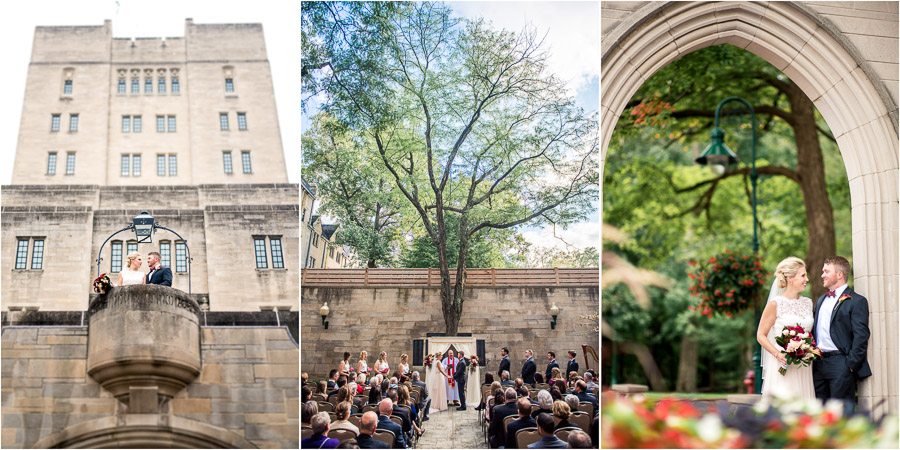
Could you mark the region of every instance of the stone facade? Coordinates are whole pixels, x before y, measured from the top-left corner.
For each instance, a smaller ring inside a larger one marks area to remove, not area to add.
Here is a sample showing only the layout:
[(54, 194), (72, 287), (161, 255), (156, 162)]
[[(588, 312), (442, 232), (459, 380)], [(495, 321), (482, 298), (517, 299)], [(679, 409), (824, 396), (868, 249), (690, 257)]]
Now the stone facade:
[(301, 180), (301, 206), (302, 210), (301, 219), (301, 244), (301, 254), (302, 268), (342, 268), (350, 266), (349, 254), (344, 247), (336, 243), (336, 233), (339, 228), (338, 224), (323, 224), (321, 215), (316, 214), (316, 189), (308, 185), (305, 180)]
[[(445, 332), (439, 288), (421, 288), (309, 287), (303, 286), (301, 301), (301, 320), (305, 325), (301, 332), (301, 339), (304, 343), (301, 359), (301, 370), (310, 374), (310, 378), (325, 377), (330, 369), (337, 368), (344, 351), (349, 351), (354, 364), (361, 350), (368, 351), (370, 368), (380, 351), (387, 351), (391, 367), (396, 367), (400, 354), (405, 353), (413, 357), (413, 339), (426, 339), (426, 333)], [(472, 338), (485, 340), (485, 361), (481, 362), (483, 373), (498, 371), (501, 346), (509, 347), (511, 355), (511, 376), (521, 373), (524, 349), (533, 348), (539, 369), (542, 373), (546, 367), (546, 352), (555, 351), (559, 361), (565, 360), (566, 350), (576, 350), (580, 367), (585, 370), (581, 344), (596, 346), (600, 339), (596, 322), (579, 316), (597, 313), (599, 302), (599, 286), (565, 288), (548, 286), (515, 288), (468, 288), (458, 332), (472, 334)], [(328, 329), (323, 328), (319, 311), (324, 301), (329, 304)], [(549, 310), (554, 302), (560, 310), (555, 329), (551, 330)]]
[(756, 54), (783, 72), (810, 98), (834, 134), (846, 167), (851, 197), (852, 236), (842, 237), (853, 241), (853, 288), (869, 299), (871, 337), (867, 355), (874, 375), (860, 383), (859, 404), (877, 418), (900, 409), (900, 392), (898, 386), (898, 348), (897, 303), (900, 274), (898, 188), (900, 181), (898, 130), (898, 61), (898, 2), (601, 2), (601, 55), (603, 67), (601, 97), (601, 159), (605, 159), (608, 140), (627, 102), (648, 77), (677, 58), (710, 45), (731, 44)]
[[(162, 415), (199, 422), (238, 436), (260, 448), (297, 448), (299, 444), (299, 392), (297, 344), (284, 328), (273, 325), (251, 327), (201, 326), (202, 371), (197, 379), (168, 402)], [(86, 374), (88, 327), (80, 325), (71, 326), (4, 326), (2, 333), (2, 394), (3, 416), (0, 444), (4, 448), (30, 448), (40, 440), (78, 424), (94, 424), (122, 412), (120, 402)]]
[[(12, 184), (182, 185), (233, 183), (286, 183), (287, 175), (278, 122), (272, 81), (261, 24), (205, 25), (186, 20), (184, 37), (132, 39), (113, 38), (110, 20), (100, 26), (36, 27), (13, 174)], [(69, 153), (74, 154), (74, 171), (67, 173), (66, 164)], [(157, 157), (165, 155), (163, 172), (157, 171)], [(77, 130), (70, 132), (70, 118), (77, 114)], [(47, 161), (51, 152), (57, 156), (52, 171)], [(54, 114), (59, 116), (59, 130), (51, 129)], [(244, 167), (243, 152), (249, 152), (249, 167)], [(163, 118), (163, 132), (157, 129), (157, 117)], [(134, 167), (134, 155), (140, 156), (140, 170)], [(135, 130), (134, 117), (140, 117), (140, 131)], [(230, 152), (230, 172), (226, 167), (226, 152)], [(227, 117), (228, 130), (223, 130), (222, 115)], [(137, 92), (132, 92), (132, 80), (137, 81)], [(124, 80), (124, 92), (120, 92), (119, 79)], [(66, 81), (71, 82), (71, 92), (66, 92)], [(150, 93), (146, 89), (145, 81), (150, 80)], [(128, 164), (123, 163), (123, 155), (128, 155)], [(178, 93), (172, 90), (177, 79)], [(128, 130), (122, 123), (128, 117)], [(175, 161), (174, 174), (169, 163)]]

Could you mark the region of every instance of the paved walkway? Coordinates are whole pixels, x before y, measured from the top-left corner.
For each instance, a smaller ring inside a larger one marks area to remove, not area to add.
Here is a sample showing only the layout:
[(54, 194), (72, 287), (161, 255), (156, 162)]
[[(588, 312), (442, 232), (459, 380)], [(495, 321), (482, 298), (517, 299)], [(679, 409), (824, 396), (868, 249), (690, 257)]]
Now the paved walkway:
[(467, 449), (490, 448), (484, 441), (480, 423), (478, 419), (478, 414), (484, 411), (475, 411), (473, 406), (469, 406), (466, 411), (457, 411), (455, 407), (439, 412), (429, 414), (430, 421), (424, 422), (425, 433), (421, 437), (417, 445), (417, 449)]

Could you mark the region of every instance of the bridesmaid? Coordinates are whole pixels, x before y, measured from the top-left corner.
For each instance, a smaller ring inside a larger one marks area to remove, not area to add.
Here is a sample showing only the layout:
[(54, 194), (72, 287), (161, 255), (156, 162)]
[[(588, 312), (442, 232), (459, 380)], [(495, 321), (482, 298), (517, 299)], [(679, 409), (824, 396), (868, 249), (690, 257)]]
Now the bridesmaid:
[(357, 366), (357, 373), (360, 374), (367, 375), (369, 370), (366, 359), (368, 355), (366, 350), (360, 352), (359, 360)]

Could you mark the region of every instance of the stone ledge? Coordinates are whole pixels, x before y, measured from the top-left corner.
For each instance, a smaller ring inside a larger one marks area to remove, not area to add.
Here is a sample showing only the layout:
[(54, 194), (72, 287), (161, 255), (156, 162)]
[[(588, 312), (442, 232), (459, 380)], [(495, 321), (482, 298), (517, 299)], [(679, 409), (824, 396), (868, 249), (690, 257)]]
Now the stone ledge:
[(616, 384), (611, 386), (611, 389), (613, 392), (625, 394), (633, 394), (646, 392), (650, 389), (646, 385), (630, 384)]

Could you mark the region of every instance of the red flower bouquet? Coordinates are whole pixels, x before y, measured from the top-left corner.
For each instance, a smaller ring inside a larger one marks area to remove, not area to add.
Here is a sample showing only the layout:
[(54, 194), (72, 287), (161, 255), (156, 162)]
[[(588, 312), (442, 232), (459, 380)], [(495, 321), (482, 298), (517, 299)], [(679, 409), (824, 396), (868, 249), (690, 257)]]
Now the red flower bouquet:
[(781, 352), (785, 355), (788, 365), (782, 366), (778, 369), (779, 373), (784, 376), (789, 365), (796, 365), (806, 367), (816, 358), (822, 358), (822, 354), (821, 350), (817, 348), (814, 338), (802, 327), (799, 324), (795, 326), (785, 326), (780, 334), (776, 336), (775, 340), (777, 344), (783, 348)]
[(102, 274), (93, 281), (93, 292), (100, 294), (106, 294), (112, 287), (111, 282), (109, 278), (106, 273)]

